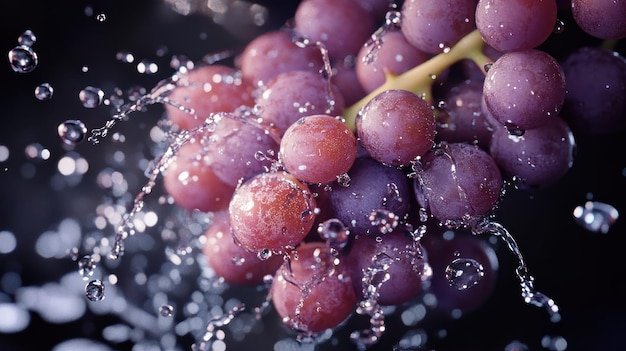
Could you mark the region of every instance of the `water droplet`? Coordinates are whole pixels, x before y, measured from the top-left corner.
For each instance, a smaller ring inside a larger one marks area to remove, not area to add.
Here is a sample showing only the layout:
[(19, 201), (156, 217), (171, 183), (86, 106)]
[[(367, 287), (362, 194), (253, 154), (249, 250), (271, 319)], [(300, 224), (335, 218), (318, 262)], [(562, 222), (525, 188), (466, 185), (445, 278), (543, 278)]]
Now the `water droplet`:
[(87, 298), (91, 301), (99, 301), (103, 299), (104, 297), (104, 293), (105, 287), (101, 280), (92, 280), (86, 285), (85, 290), (85, 294)]
[(78, 270), (79, 274), (83, 277), (83, 280), (88, 280), (93, 274), (96, 267), (96, 263), (94, 259), (91, 255), (84, 255), (78, 262)]
[(266, 260), (272, 257), (273, 254), (272, 251), (266, 248), (267, 249), (263, 249), (257, 252), (257, 257), (261, 260)]
[(131, 52), (127, 51), (118, 51), (120, 52), (116, 53), (116, 59), (124, 63), (133, 63), (135, 59), (133, 54)]
[(142, 74), (153, 74), (158, 72), (158, 65), (155, 63), (147, 60), (143, 60), (137, 64), (137, 71)]
[(553, 33), (558, 34), (563, 33), (566, 25), (564, 21), (560, 19), (557, 19), (555, 25), (554, 30), (553, 28)]
[(48, 83), (43, 83), (41, 84), (35, 88), (35, 96), (38, 100), (43, 101), (49, 100), (52, 98), (53, 94), (54, 91), (52, 86)]
[(36, 67), (38, 63), (38, 58), (36, 53), (28, 46), (21, 45), (16, 47), (9, 51), (8, 56), (9, 61), (13, 70), (18, 73), (28, 73), (33, 71)]
[(159, 314), (164, 317), (171, 317), (173, 314), (174, 309), (173, 306), (169, 305), (163, 305), (159, 307)]
[(317, 231), (321, 238), (327, 242), (328, 242), (330, 246), (336, 249), (343, 249), (348, 242), (350, 232), (340, 220), (334, 218), (325, 221), (319, 224)]
[(479, 283), (479, 282), (484, 275), (484, 270), (482, 265), (474, 259), (466, 258), (457, 258), (452, 261), (445, 270), (446, 277), (451, 287), (453, 287), (459, 290), (465, 290), (471, 288)]
[(399, 223), (399, 217), (391, 211), (380, 209), (371, 212), (368, 218), (373, 226), (378, 227), (380, 233), (384, 234), (388, 233), (392, 231), (396, 228)]
[(104, 92), (100, 89), (96, 87), (88, 86), (79, 92), (79, 98), (82, 104), (86, 108), (94, 108), (98, 106), (102, 103), (104, 96)]
[(485, 71), (486, 72), (487, 72), (492, 68), (493, 64), (491, 61), (490, 63), (486, 63), (483, 67)]
[(83, 141), (87, 132), (87, 129), (83, 122), (79, 120), (67, 120), (58, 126), (58, 134), (66, 145), (74, 145)]
[(30, 47), (31, 46), (36, 42), (36, 37), (34, 33), (30, 30), (26, 30), (18, 37), (18, 41), (19, 45)]
[(606, 234), (619, 217), (619, 212), (612, 206), (605, 203), (594, 201), (588, 201), (582, 206), (578, 206), (574, 209), (573, 214), (577, 223), (587, 230), (595, 232), (600, 232)]
[(504, 351), (528, 351), (529, 349), (527, 345), (519, 341), (513, 341), (506, 345)]
[(106, 14), (104, 13), (100, 13), (96, 15), (95, 19), (99, 22), (104, 22), (106, 19)]

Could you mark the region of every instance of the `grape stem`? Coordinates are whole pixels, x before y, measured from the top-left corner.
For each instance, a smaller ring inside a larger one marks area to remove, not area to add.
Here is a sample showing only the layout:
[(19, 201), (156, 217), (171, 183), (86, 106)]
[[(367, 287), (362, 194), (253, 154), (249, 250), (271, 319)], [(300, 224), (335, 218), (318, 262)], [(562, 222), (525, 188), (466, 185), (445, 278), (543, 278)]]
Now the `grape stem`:
[(463, 59), (469, 59), (476, 63), (481, 69), (485, 73), (484, 65), (493, 61), (483, 54), (482, 50), (484, 42), (478, 30), (474, 30), (463, 38), (448, 51), (437, 55), (417, 66), (399, 75), (394, 75), (387, 72), (385, 83), (354, 104), (344, 109), (343, 116), (348, 127), (354, 132), (356, 116), (361, 108), (375, 96), (384, 91), (392, 89), (400, 89), (410, 91), (424, 97), (432, 103), (431, 88), (433, 83), (438, 75), (453, 64)]

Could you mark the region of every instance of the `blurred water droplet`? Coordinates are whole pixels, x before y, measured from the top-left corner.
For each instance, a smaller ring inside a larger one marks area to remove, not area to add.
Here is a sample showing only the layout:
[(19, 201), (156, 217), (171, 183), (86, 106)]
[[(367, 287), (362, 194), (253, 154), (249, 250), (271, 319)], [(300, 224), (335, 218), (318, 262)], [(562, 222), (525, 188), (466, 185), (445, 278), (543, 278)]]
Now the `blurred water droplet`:
[(43, 83), (41, 84), (35, 88), (35, 96), (38, 100), (43, 101), (49, 100), (52, 98), (54, 90), (52, 86), (48, 83)]
[(160, 305), (159, 311), (160, 315), (164, 317), (171, 317), (173, 314), (174, 309), (173, 306), (169, 305), (162, 305), (161, 307)]
[(466, 258), (457, 258), (451, 262), (445, 270), (446, 278), (451, 286), (459, 290), (465, 290), (471, 288), (479, 283), (484, 274), (484, 270), (482, 265), (474, 259)]
[(582, 206), (578, 206), (574, 209), (573, 214), (577, 223), (587, 230), (595, 232), (600, 232), (606, 234), (619, 217), (619, 212), (612, 206), (605, 203), (594, 201), (588, 201)]
[(98, 106), (102, 103), (104, 96), (104, 92), (100, 89), (96, 87), (88, 86), (79, 92), (79, 99), (85, 108), (94, 108)]
[(34, 33), (30, 30), (26, 30), (18, 37), (18, 41), (19, 45), (30, 47), (31, 46), (36, 42), (36, 37)]
[(83, 141), (87, 132), (87, 129), (83, 122), (79, 120), (67, 120), (58, 126), (58, 134), (66, 145), (74, 145)]
[(78, 270), (79, 274), (83, 277), (83, 280), (88, 280), (93, 274), (96, 267), (96, 263), (94, 259), (91, 255), (84, 255), (78, 262)]
[(527, 345), (519, 341), (515, 340), (506, 345), (504, 351), (528, 351), (529, 349)]
[(38, 57), (36, 53), (28, 46), (21, 45), (16, 47), (9, 51), (8, 56), (9, 61), (13, 70), (18, 73), (28, 73), (33, 71), (36, 67), (38, 63)]
[(92, 280), (86, 285), (85, 290), (85, 294), (87, 298), (91, 301), (99, 301), (103, 299), (104, 297), (104, 293), (105, 287), (101, 280)]
[(131, 52), (127, 51), (118, 51), (120, 52), (116, 53), (116, 59), (119, 61), (126, 63), (133, 63), (135, 59), (133, 54)]
[(368, 218), (371, 224), (379, 229), (380, 233), (384, 234), (388, 233), (392, 231), (396, 228), (399, 223), (399, 217), (392, 212), (387, 210), (380, 209), (372, 211)]
[(336, 249), (342, 249), (347, 245), (349, 237), (350, 232), (340, 220), (336, 219), (329, 219), (319, 224), (317, 231), (321, 238), (327, 242), (328, 242), (330, 246)]

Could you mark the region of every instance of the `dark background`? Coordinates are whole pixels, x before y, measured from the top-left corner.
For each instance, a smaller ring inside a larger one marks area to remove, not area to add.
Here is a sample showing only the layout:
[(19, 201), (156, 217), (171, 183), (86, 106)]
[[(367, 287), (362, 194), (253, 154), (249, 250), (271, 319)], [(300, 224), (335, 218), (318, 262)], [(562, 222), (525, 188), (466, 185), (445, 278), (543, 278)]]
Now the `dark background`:
[[(270, 7), (269, 23), (262, 27), (229, 25), (230, 31), (214, 24), (208, 16), (200, 14), (182, 16), (160, 1), (37, 1), (6, 2), (0, 10), (0, 48), (5, 54), (17, 44), (17, 37), (28, 28), (36, 34), (37, 40), (33, 47), (39, 56), (39, 64), (35, 71), (24, 75), (13, 72), (5, 58), (0, 67), (0, 144), (10, 148), (10, 158), (0, 164), (0, 229), (13, 232), (17, 240), (17, 250), (0, 256), (0, 276), (8, 272), (18, 272), (23, 286), (39, 285), (55, 280), (76, 267), (70, 260), (44, 260), (32, 249), (37, 237), (68, 217), (80, 219), (90, 217), (103, 195), (95, 183), (96, 172), (109, 164), (111, 154), (121, 149), (147, 154), (149, 147), (148, 130), (160, 119), (162, 110), (157, 105), (115, 128), (128, 138), (125, 144), (117, 144), (108, 139), (96, 146), (84, 142), (75, 148), (91, 165), (80, 184), (56, 188), (52, 186), (57, 161), (68, 151), (58, 139), (56, 127), (66, 119), (82, 119), (90, 129), (102, 125), (110, 115), (109, 107), (86, 110), (78, 100), (78, 92), (87, 85), (100, 86), (108, 95), (115, 86), (125, 89), (138, 85), (149, 88), (173, 72), (168, 65), (171, 55), (184, 55), (195, 61), (210, 52), (241, 47), (258, 32), (278, 27), (286, 21), (297, 5), (295, 1), (261, 2)], [(626, 327), (626, 304), (623, 300), (623, 269), (626, 228), (622, 217), (606, 235), (586, 231), (574, 223), (572, 210), (586, 201), (591, 193), (594, 200), (612, 204), (625, 216), (626, 132), (610, 136), (593, 138), (577, 136), (577, 157), (572, 170), (557, 184), (541, 191), (509, 191), (498, 211), (500, 221), (515, 235), (539, 290), (554, 298), (562, 310), (562, 323), (550, 324), (544, 310), (525, 305), (520, 299), (518, 283), (514, 275), (515, 261), (502, 245), (497, 248), (501, 267), (497, 288), (492, 298), (480, 309), (459, 320), (440, 326), (429, 326), (433, 332), (445, 327), (447, 338), (430, 338), (429, 347), (438, 350), (503, 350), (512, 340), (521, 340), (533, 350), (541, 349), (541, 338), (547, 335), (564, 337), (570, 350), (624, 350), (623, 331)], [(87, 315), (79, 321), (61, 324), (46, 323), (33, 312), (29, 327), (22, 332), (0, 335), (0, 350), (48, 350), (64, 340), (79, 337), (101, 339), (99, 330), (116, 321), (114, 317)], [(137, 61), (147, 58), (159, 63), (160, 71), (152, 75), (138, 74), (134, 65), (117, 61), (114, 56), (120, 49), (133, 52)], [(251, 339), (259, 349), (271, 349), (275, 341), (287, 334), (279, 328), (268, 327), (264, 336)], [(24, 148), (31, 143), (40, 143), (52, 152), (49, 161), (35, 161), (25, 157)], [(390, 330), (376, 349), (389, 350), (405, 330), (391, 322)], [(52, 101), (35, 100), (33, 89), (42, 82), (49, 82), (55, 89)], [(140, 169), (129, 160), (129, 189), (138, 189), (145, 180)], [(337, 334), (343, 349), (351, 349), (347, 341), (349, 326), (339, 330)], [(189, 350), (192, 340), (181, 340), (180, 349)], [(12, 293), (0, 290), (3, 301), (13, 299)], [(131, 344), (109, 345), (114, 349), (132, 349)], [(94, 18), (97, 13), (106, 13), (107, 19), (100, 23)], [(32, 176), (24, 177), (24, 167), (36, 170)], [(169, 51), (161, 58), (155, 53), (164, 46)], [(573, 41), (590, 41), (583, 33)], [(555, 39), (552, 44), (571, 47)], [(278, 323), (270, 315), (266, 323)], [(241, 345), (227, 343), (229, 350)], [(94, 14), (85, 14), (88, 6)], [(324, 349), (336, 348), (326, 343)]]

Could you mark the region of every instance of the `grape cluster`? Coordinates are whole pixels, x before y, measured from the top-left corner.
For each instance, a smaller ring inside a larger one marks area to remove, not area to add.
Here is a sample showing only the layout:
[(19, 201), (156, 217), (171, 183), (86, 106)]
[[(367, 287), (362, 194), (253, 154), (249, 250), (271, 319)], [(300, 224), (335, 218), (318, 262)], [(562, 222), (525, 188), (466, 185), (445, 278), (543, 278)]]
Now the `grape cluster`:
[[(478, 222), (492, 216), (509, 183), (518, 188), (545, 188), (561, 179), (574, 163), (575, 136), (597, 136), (626, 128), (626, 59), (607, 48), (589, 45), (556, 58), (545, 44), (551, 37), (560, 35), (558, 13), (571, 11), (575, 25), (595, 38), (614, 40), (626, 37), (626, 2), (572, 0), (571, 7), (563, 1), (484, 0), (430, 1), (405, 0), (401, 5), (384, 0), (305, 0), (300, 3), (290, 23), (250, 41), (231, 66), (212, 64), (176, 74), (176, 86), (166, 100), (166, 114), (174, 128), (192, 132), (165, 170), (163, 181), (168, 194), (184, 209), (216, 213), (206, 236), (204, 253), (211, 267), (230, 284), (261, 284), (270, 280), (273, 305), (287, 326), (310, 337), (339, 325), (354, 313), (370, 315), (371, 330), (352, 335), (354, 341), (365, 347), (376, 342), (384, 329), (380, 306), (405, 304), (427, 290), (435, 295), (442, 310), (472, 310), (489, 296), (498, 266), (493, 250), (479, 237), (467, 234)], [(453, 261), (459, 264), (458, 272), (475, 267), (482, 282), (455, 284), (447, 274)]]

